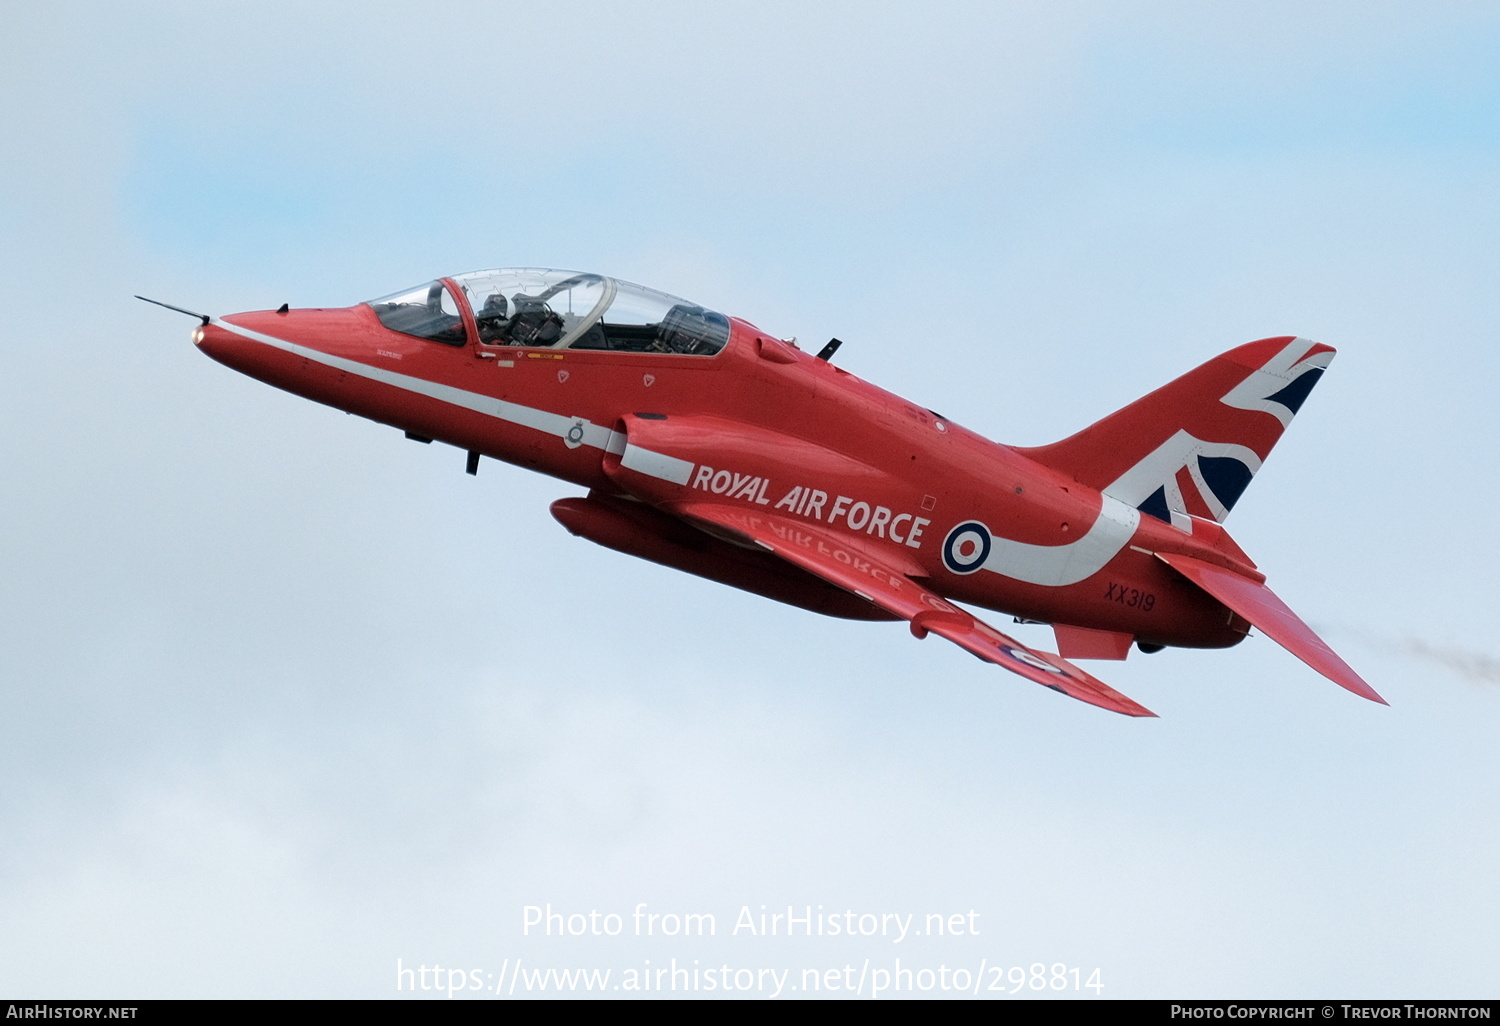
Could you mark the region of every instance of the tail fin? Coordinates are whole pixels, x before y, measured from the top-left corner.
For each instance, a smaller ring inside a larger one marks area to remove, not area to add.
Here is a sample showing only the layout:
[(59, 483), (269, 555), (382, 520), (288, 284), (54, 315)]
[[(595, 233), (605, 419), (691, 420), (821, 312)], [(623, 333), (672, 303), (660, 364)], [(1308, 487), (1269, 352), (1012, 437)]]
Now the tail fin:
[(1334, 348), (1304, 339), (1284, 336), (1249, 343), (1221, 355), (1067, 439), (1047, 446), (1018, 450), (1026, 456), (1162, 520), (1190, 531), (1189, 515), (1223, 522), (1334, 356)]

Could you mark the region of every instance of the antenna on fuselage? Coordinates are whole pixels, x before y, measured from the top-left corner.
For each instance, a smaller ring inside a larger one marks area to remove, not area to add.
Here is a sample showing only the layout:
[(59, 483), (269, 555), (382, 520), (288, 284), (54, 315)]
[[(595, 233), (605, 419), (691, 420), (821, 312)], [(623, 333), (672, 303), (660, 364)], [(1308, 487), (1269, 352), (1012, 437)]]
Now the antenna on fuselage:
[(839, 338), (831, 338), (829, 342), (815, 355), (818, 360), (829, 361), (843, 343)]
[(139, 295), (133, 297), (171, 310), (200, 319), (202, 324), (206, 326), (210, 323), (211, 317), (209, 316)]

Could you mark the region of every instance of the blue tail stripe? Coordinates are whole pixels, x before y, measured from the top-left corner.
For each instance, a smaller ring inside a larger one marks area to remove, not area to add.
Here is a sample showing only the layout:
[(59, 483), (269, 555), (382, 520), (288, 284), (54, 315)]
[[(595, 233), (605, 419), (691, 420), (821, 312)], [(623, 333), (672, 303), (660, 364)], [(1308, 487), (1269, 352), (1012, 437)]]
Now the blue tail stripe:
[(1199, 455), (1198, 463), (1204, 482), (1227, 511), (1232, 508), (1253, 479), (1253, 472), (1243, 461), (1232, 457), (1212, 457)]
[(1171, 522), (1170, 511), (1168, 506), (1164, 487), (1161, 487), (1137, 507), (1141, 512), (1169, 523)]
[(1306, 371), (1268, 399), (1285, 407), (1296, 414), (1323, 373), (1323, 368), (1313, 368)]

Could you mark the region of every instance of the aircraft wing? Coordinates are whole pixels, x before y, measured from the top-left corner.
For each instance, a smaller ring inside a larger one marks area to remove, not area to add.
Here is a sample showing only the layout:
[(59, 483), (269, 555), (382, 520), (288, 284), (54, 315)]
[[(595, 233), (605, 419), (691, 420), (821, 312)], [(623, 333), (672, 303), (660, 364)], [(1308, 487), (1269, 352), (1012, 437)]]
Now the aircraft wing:
[(871, 554), (847, 540), (783, 517), (715, 503), (692, 502), (670, 505), (668, 509), (714, 534), (742, 544), (751, 543), (910, 622), (912, 633), (920, 639), (932, 632), (950, 640), (976, 656), (1044, 686), (1101, 708), (1133, 716), (1156, 715), (1056, 654), (1030, 649), (913, 581), (890, 557)]

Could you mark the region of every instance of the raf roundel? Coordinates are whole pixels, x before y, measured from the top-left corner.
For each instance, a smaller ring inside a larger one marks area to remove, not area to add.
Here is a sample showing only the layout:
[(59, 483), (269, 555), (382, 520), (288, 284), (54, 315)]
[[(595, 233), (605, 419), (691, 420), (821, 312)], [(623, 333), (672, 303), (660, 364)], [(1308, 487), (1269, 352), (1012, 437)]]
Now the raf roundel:
[(1004, 653), (1016, 661), (1039, 670), (1054, 674), (1065, 675), (1063, 670), (1053, 664), (1049, 663), (1024, 649), (1003, 645), (998, 648)]
[(942, 557), (945, 565), (953, 574), (964, 575), (974, 573), (982, 567), (988, 558), (992, 545), (990, 532), (985, 525), (976, 521), (970, 521), (958, 525), (949, 532), (942, 547)]

